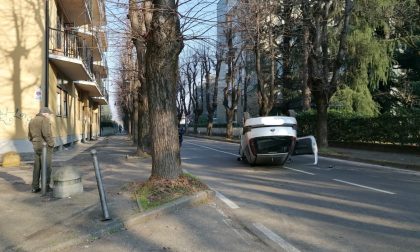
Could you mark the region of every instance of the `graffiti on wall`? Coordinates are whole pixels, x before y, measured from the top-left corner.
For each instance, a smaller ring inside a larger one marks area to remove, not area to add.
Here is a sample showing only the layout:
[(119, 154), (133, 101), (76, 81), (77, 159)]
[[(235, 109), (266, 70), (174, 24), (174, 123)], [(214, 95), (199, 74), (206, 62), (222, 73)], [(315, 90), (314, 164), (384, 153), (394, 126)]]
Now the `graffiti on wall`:
[(29, 123), (31, 117), (24, 113), (18, 108), (14, 111), (7, 108), (5, 109), (0, 108), (0, 125), (3, 125), (8, 126), (13, 124), (16, 119), (21, 120), (25, 124)]

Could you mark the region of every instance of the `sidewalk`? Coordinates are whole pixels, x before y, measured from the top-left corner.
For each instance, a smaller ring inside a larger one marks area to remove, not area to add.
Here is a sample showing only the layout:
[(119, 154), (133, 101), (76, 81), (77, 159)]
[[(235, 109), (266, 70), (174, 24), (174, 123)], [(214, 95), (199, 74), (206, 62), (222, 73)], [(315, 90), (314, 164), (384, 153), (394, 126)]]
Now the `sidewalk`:
[[(45, 197), (31, 193), (32, 166), (30, 162), (22, 164), (21, 167), (9, 168), (0, 167), (0, 245), (0, 251), (169, 251), (271, 251), (262, 242), (233, 223), (214, 202), (212, 193), (203, 193), (177, 201), (155, 211), (141, 213), (137, 205), (124, 190), (124, 186), (133, 181), (146, 181), (151, 174), (151, 159), (127, 158), (127, 155), (134, 154), (135, 148), (127, 136), (120, 135), (103, 138), (87, 143), (80, 143), (70, 148), (55, 152), (53, 156), (53, 170), (66, 165), (73, 165), (81, 170), (84, 189), (83, 193), (62, 199), (54, 199), (51, 194)], [(101, 209), (90, 149), (96, 149), (107, 196), (109, 212), (112, 220), (103, 222)], [(94, 242), (100, 237), (100, 242)]]

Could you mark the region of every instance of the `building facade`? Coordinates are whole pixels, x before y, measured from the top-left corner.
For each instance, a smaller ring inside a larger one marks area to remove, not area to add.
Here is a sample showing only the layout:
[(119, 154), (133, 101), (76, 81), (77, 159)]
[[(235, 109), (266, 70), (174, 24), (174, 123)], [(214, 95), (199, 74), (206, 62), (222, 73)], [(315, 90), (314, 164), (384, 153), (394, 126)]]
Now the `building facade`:
[(83, 141), (96, 138), (100, 131), (100, 105), (107, 105), (108, 97), (106, 81), (108, 71), (104, 53), (107, 49), (105, 4), (104, 0), (5, 0), (0, 7), (0, 64), (0, 155), (10, 151), (21, 153), (32, 153), (32, 146), (27, 137), (29, 120), (36, 115), (41, 107), (48, 106), (54, 114), (51, 118), (53, 135), (57, 147), (78, 141)]

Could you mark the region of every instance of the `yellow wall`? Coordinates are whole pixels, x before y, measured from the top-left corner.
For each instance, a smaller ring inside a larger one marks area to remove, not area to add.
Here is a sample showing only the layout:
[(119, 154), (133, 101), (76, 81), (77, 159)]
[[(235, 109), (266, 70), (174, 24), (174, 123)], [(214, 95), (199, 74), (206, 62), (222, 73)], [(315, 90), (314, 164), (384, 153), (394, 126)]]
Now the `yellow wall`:
[[(44, 8), (45, 0), (8, 0), (1, 1), (0, 8), (0, 155), (9, 150), (14, 150), (26, 152), (31, 150), (31, 146), (27, 138), (28, 123), (38, 112), (43, 103), (45, 90), (43, 69), (44, 55)], [(56, 138), (56, 144), (61, 144), (80, 139), (83, 128), (83, 122), (87, 121), (92, 123), (93, 136), (97, 136), (99, 132), (98, 117), (98, 109), (93, 109), (86, 94), (76, 89), (74, 84), (70, 81), (65, 86), (68, 93), (68, 117), (60, 117), (55, 115), (51, 117), (53, 134)], [(56, 114), (57, 104), (56, 94), (59, 72), (50, 63), (49, 68), (49, 108)], [(55, 28), (57, 8), (54, 1), (49, 1), (50, 7), (50, 26)], [(85, 111), (80, 111), (85, 116), (79, 116), (79, 105), (82, 101), (81, 108), (85, 107)], [(90, 127), (86, 124), (86, 137), (89, 137), (88, 131)], [(41, 96), (35, 94), (39, 91), (43, 92)]]
[(33, 1), (33, 5), (29, 4), (24, 0), (9, 0), (1, 2), (0, 9), (0, 95), (0, 139), (8, 138), (21, 139), (26, 138), (27, 134), (26, 131), (29, 120), (40, 108), (41, 101), (35, 98), (35, 93), (42, 85), (42, 57), (43, 53), (42, 49), (43, 39), (43, 0)]

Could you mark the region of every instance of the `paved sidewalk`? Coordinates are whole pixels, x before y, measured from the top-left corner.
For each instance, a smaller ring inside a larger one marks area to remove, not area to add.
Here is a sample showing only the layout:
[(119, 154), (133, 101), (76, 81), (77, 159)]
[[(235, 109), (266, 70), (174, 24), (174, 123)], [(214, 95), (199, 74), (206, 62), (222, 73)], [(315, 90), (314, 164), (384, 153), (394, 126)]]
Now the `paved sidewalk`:
[[(86, 251), (251, 251), (271, 251), (262, 242), (230, 220), (217, 205), (210, 194), (205, 193), (184, 199), (152, 212), (141, 213), (137, 205), (123, 188), (130, 182), (147, 180), (151, 172), (151, 159), (129, 158), (126, 156), (134, 153), (135, 149), (128, 137), (119, 135), (108, 137), (86, 143), (80, 143), (70, 148), (55, 152), (53, 156), (53, 170), (65, 165), (77, 166), (81, 170), (84, 189), (83, 193), (62, 199), (54, 199), (51, 194), (45, 197), (31, 193), (32, 162), (22, 164), (21, 167), (7, 168), (0, 167), (0, 244), (0, 251), (78, 251), (86, 249)], [(92, 159), (90, 152), (93, 148), (97, 150), (106, 192), (111, 221), (101, 222), (102, 215)]]

